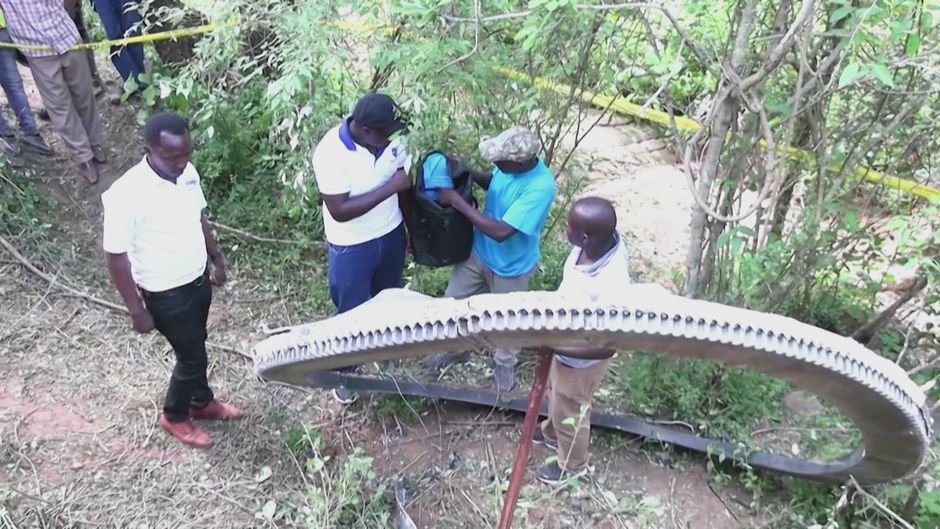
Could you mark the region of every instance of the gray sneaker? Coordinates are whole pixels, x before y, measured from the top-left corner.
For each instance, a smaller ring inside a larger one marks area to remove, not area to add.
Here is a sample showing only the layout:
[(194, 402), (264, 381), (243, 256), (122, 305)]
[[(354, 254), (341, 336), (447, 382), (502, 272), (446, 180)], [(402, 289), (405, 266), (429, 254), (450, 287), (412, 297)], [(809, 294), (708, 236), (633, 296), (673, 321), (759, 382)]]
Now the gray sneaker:
[(53, 152), (51, 148), (39, 133), (28, 135), (22, 136), (21, 141), (23, 146), (43, 155), (51, 155)]
[(20, 144), (16, 137), (12, 135), (0, 135), (0, 153), (12, 157), (18, 156), (21, 152)]

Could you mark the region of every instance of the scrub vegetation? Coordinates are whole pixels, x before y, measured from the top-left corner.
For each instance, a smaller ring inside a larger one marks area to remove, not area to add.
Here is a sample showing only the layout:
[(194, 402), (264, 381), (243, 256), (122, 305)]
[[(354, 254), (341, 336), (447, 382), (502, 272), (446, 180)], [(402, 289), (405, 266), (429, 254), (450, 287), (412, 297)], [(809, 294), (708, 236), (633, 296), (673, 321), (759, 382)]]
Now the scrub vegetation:
[[(874, 172), (940, 188), (940, 5), (930, 0), (819, 1), (709, 0), (622, 4), (569, 0), (373, 0), (352, 2), (309, 0), (149, 1), (149, 22), (163, 27), (209, 21), (219, 27), (190, 45), (162, 49), (137, 116), (125, 116), (130, 124), (158, 110), (176, 110), (192, 119), (198, 166), (220, 238), (234, 272), (233, 300), (223, 306), (216, 340), (244, 353), (260, 324), (294, 324), (330, 315), (320, 207), (308, 162), (317, 139), (347, 114), (363, 91), (378, 90), (391, 94), (410, 116), (407, 147), (415, 160), (430, 149), (444, 150), (481, 169), (478, 139), (522, 122), (539, 132), (546, 162), (558, 174), (559, 194), (548, 223), (533, 289), (555, 289), (569, 248), (562, 231), (567, 208), (601, 170), (581, 147), (601, 128), (651, 130), (685, 167), (690, 208), (673, 212), (689, 220), (683, 261), (657, 264), (655, 255), (636, 256), (636, 281), (657, 281), (682, 294), (785, 315), (855, 339), (904, 368), (937, 399), (932, 384), (940, 374), (940, 202), (868, 181)], [(237, 359), (215, 375), (257, 397), (253, 411), (264, 418), (247, 441), (217, 448), (246, 463), (222, 462), (219, 486), (200, 480), (200, 459), (179, 485), (136, 491), (157, 504), (161, 495), (202, 494), (241, 507), (227, 523), (207, 520), (201, 527), (387, 528), (393, 518), (393, 482), (407, 479), (415, 518), (432, 527), (495, 527), (519, 421), (443, 403), (388, 397), (364, 399), (338, 419), (320, 394), (262, 386)], [(551, 492), (529, 483), (521, 498), (516, 527), (692, 527), (841, 528), (940, 527), (940, 465), (934, 460), (905, 481), (864, 491), (857, 486), (829, 487), (765, 474), (607, 433), (595, 433), (597, 479)], [(843, 456), (858, 438), (849, 421), (776, 379), (703, 361), (673, 361), (650, 352), (624, 351), (598, 395), (598, 406), (640, 414), (751, 448), (826, 459)], [(49, 181), (0, 162), (0, 234), (46, 271), (62, 270), (63, 262), (94, 263), (94, 237), (83, 224), (84, 247), (55, 244), (75, 235), (60, 212), (63, 194), (47, 193)], [(0, 527), (82, 527), (85, 519), (112, 527), (164, 527), (156, 517), (122, 525), (67, 490), (52, 496), (20, 485), (0, 490)], [(45, 310), (7, 310), (11, 361), (26, 358), (47, 314), (82, 309), (80, 300), (64, 299)], [(25, 283), (33, 307), (47, 302), (49, 285), (14, 279), (20, 264), (1, 260), (0, 306), (12, 307)], [(612, 95), (667, 116), (659, 125), (619, 115), (606, 103), (585, 104), (582, 92)], [(407, 266), (408, 288), (442, 296), (449, 270)], [(0, 457), (13, 476), (28, 475), (29, 442), (12, 431)], [(119, 316), (86, 322), (85, 335), (63, 323), (62, 331), (88, 347), (101, 347), (87, 332), (127, 333)], [(488, 364), (481, 358), (445, 373), (447, 382), (488, 384)], [(108, 297), (102, 274), (71, 275), (72, 286)], [(707, 513), (688, 506), (707, 498), (726, 522), (704, 525)], [(665, 477), (629, 478), (645, 465), (665, 469)], [(392, 372), (419, 378), (418, 362), (402, 362)], [(129, 343), (120, 346), (161, 354), (156, 343)], [(628, 243), (637, 226), (622, 218)], [(704, 124), (699, 131), (687, 130), (686, 118)], [(683, 482), (699, 479), (704, 486), (683, 490)]]

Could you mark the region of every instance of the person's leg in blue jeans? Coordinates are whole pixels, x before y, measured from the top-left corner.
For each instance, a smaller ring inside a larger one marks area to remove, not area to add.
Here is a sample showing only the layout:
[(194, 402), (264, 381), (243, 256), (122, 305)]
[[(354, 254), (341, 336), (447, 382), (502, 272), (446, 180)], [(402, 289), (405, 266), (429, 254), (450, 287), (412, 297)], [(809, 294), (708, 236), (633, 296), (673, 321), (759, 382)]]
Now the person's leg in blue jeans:
[[(0, 84), (6, 94), (8, 102), (17, 115), (22, 103), (20, 96), (25, 99), (22, 82), (16, 69), (15, 53), (11, 50), (0, 49)], [(1, 113), (0, 115), (0, 153), (10, 156), (17, 156), (20, 152), (19, 143), (16, 138), (15, 130), (10, 125)], [(0, 30), (0, 34), (6, 35), (6, 30)], [(1, 38), (1, 42), (7, 42)]]
[[(34, 117), (31, 110), (21, 77), (17, 69), (16, 54), (12, 49), (0, 49), (0, 84), (6, 96), (7, 100), (17, 119), (19, 127), (23, 137), (23, 143), (46, 155), (52, 152), (39, 134)], [(15, 137), (15, 131), (0, 114), (0, 136), (8, 140)], [(0, 43), (13, 43), (6, 29), (0, 29)], [(18, 143), (14, 141), (15, 147), (18, 151)]]
[[(403, 284), (403, 277), (406, 248), (406, 234), (404, 224), (400, 224), (395, 230), (377, 240), (379, 247), (379, 261), (372, 279), (371, 288), (371, 294), (373, 298), (383, 290), (393, 288), (401, 288)], [(397, 365), (399, 361), (383, 361), (379, 363), (380, 371), (386, 370), (389, 366)]]
[[(128, 36), (137, 36), (141, 34), (141, 27), (142, 18), (137, 8), (137, 4), (136, 0), (123, 0), (122, 21), (122, 25)], [(144, 49), (143, 45), (132, 45), (124, 48), (125, 53), (129, 55), (138, 76), (144, 74), (146, 70), (144, 58)]]
[[(134, 35), (139, 33), (139, 29), (134, 27), (140, 20), (140, 16), (135, 7), (124, 0), (92, 0), (93, 5), (100, 18), (103, 27), (108, 38), (114, 40)], [(130, 46), (112, 47), (110, 55), (113, 63), (122, 78), (125, 82), (132, 77), (140, 82), (139, 76), (144, 73), (143, 62), (143, 51), (140, 45), (132, 45)], [(125, 13), (126, 8), (132, 9)], [(128, 31), (134, 28), (133, 32)]]
[[(328, 279), (331, 298), (339, 314), (344, 313), (368, 301), (379, 292), (387, 288), (401, 288), (406, 247), (405, 229), (403, 224), (388, 234), (376, 239), (352, 246), (338, 246), (330, 244), (328, 252)], [(355, 399), (354, 395), (344, 388), (338, 388), (333, 392), (336, 399), (342, 403), (350, 403)], [(356, 367), (339, 368), (335, 371), (348, 373), (356, 371)]]
[(403, 276), (406, 247), (405, 225), (401, 224), (393, 231), (377, 240), (379, 248), (379, 260), (371, 282), (371, 292), (372, 298), (383, 290), (390, 288), (401, 288), (403, 283)]
[[(338, 314), (346, 312), (368, 301), (372, 296), (372, 279), (379, 264), (380, 255), (378, 239), (351, 246), (339, 246), (330, 244), (328, 251), (328, 279), (330, 295)], [(355, 400), (355, 395), (344, 388), (334, 389), (334, 395), (339, 402), (347, 404)], [(354, 372), (357, 368), (353, 366), (335, 370), (339, 372)]]

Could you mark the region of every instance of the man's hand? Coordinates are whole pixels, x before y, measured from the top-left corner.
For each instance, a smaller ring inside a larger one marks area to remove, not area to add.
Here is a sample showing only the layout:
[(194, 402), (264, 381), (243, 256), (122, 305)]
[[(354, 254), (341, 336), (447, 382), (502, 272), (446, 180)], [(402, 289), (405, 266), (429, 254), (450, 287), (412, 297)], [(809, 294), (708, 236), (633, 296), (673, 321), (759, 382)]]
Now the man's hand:
[(390, 183), (396, 193), (402, 192), (406, 191), (412, 187), (412, 182), (410, 177), (404, 169), (400, 169), (395, 172), (390, 180)]
[(226, 264), (223, 254), (218, 254), (211, 258), (212, 268), (210, 275), (210, 281), (213, 286), (220, 287), (227, 281)]
[(448, 206), (452, 206), (459, 201), (462, 201), (463, 199), (460, 194), (453, 189), (442, 189), (438, 191), (438, 196), (437, 200), (441, 205)]
[(147, 334), (155, 329), (155, 324), (152, 316), (145, 308), (140, 312), (131, 314), (133, 329), (139, 333), (143, 334)]

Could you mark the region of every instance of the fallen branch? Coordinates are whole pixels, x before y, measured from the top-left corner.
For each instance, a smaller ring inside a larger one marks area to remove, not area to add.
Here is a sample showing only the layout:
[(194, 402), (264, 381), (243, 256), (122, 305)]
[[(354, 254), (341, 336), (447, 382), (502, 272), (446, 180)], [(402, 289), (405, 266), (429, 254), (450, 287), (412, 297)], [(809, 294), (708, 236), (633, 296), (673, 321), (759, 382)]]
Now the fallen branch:
[(0, 244), (21, 264), (31, 272), (52, 285), (72, 295), (114, 310), (127, 313), (127, 309), (120, 305), (97, 298), (91, 295), (61, 284), (53, 277), (40, 270), (29, 261), (26, 257), (19, 253), (15, 247), (0, 234)]
[[(0, 235), (0, 245), (5, 249), (22, 265), (30, 272), (49, 283), (52, 286), (56, 287), (70, 295), (124, 314), (128, 313), (127, 308), (121, 305), (101, 299), (68, 286), (60, 283), (55, 278), (40, 270), (30, 261), (17, 250), (7, 239)], [(231, 346), (206, 341), (206, 345), (224, 351), (236, 354), (243, 357), (251, 359), (250, 355)]]
[(923, 365), (913, 368), (907, 372), (908, 376), (912, 377), (917, 374), (927, 370), (935, 368), (940, 366), (940, 358), (934, 358), (933, 360)]
[(912, 525), (905, 520), (886, 506), (878, 499), (874, 496), (866, 491), (859, 485), (854, 476), (850, 476), (850, 482), (857, 491), (860, 494), (872, 502), (882, 513), (886, 515), (904, 529), (916, 529)]
[(737, 515), (730, 507), (724, 499), (715, 489), (709, 481), (706, 481), (707, 486), (714, 496), (718, 499), (732, 519), (737, 523), (739, 527), (744, 527), (744, 525), (741, 521)]
[(216, 221), (210, 221), (210, 223), (213, 227), (253, 240), (261, 242), (267, 242), (287, 244), (300, 244), (302, 241), (262, 237), (250, 233), (246, 231), (223, 224)]
[(837, 428), (801, 427), (770, 427), (756, 430), (750, 433), (750, 437), (754, 437), (765, 434), (777, 432), (799, 432), (816, 431), (827, 432), (848, 433), (858, 431), (853, 428)]
[(242, 351), (232, 346), (206, 341), (206, 346), (217, 349), (237, 355), (250, 360), (253, 360), (253, 357), (249, 354)]

